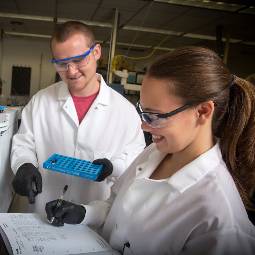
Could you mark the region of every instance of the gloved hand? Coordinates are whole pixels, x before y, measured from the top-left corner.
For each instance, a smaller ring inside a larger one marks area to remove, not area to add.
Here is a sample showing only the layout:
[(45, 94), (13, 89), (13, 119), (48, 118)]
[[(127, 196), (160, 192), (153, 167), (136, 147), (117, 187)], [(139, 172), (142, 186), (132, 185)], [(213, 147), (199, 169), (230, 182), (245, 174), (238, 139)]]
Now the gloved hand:
[(51, 223), (52, 225), (57, 226), (62, 226), (65, 224), (63, 223), (72, 224), (78, 224), (82, 222), (85, 216), (86, 212), (85, 208), (82, 206), (68, 201), (62, 200), (61, 199), (61, 203), (58, 207), (57, 204), (59, 200), (57, 199), (58, 200), (54, 200), (47, 203), (46, 204), (45, 208), (48, 220), (50, 221), (54, 219)]
[(107, 176), (111, 175), (113, 170), (113, 166), (111, 162), (108, 159), (104, 158), (102, 159), (97, 159), (93, 161), (94, 164), (103, 165), (103, 169), (100, 175), (99, 176), (96, 181), (100, 182), (104, 180)]
[(36, 167), (32, 164), (30, 163), (26, 163), (19, 167), (19, 168), (13, 180), (12, 184), (15, 192), (22, 196), (27, 196), (30, 204), (36, 203), (35, 202), (35, 197), (37, 194), (42, 192), (42, 178), (40, 173)]

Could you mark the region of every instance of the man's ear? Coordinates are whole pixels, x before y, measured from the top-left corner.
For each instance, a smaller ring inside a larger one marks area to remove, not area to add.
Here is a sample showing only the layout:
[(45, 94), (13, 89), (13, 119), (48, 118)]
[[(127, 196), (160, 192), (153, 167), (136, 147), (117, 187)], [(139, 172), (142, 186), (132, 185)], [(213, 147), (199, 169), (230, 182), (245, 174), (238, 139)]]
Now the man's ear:
[(97, 62), (100, 58), (101, 56), (101, 45), (100, 44), (96, 44), (96, 45), (93, 51), (94, 56)]
[(198, 121), (202, 124), (203, 124), (207, 121), (212, 118), (214, 110), (214, 102), (210, 100), (202, 103), (197, 106), (197, 111)]

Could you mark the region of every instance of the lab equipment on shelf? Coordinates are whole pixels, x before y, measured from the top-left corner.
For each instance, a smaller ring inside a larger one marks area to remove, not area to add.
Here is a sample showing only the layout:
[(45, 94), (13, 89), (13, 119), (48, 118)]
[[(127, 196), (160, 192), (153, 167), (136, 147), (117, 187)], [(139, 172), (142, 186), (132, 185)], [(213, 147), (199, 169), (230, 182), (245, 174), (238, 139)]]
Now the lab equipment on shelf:
[(141, 84), (143, 77), (144, 74), (142, 73), (138, 73), (138, 78), (136, 72), (129, 72), (125, 69), (121, 70), (115, 70), (114, 73), (116, 75), (119, 77), (121, 77), (121, 83), (124, 87), (125, 91), (134, 91), (139, 92), (141, 89)]
[(10, 157), (11, 143), (13, 134), (17, 131), (18, 127), (17, 116), (17, 110), (12, 108), (1, 105), (0, 108), (0, 213), (7, 212), (10, 206), (13, 196), (11, 182), (13, 178), (13, 174), (11, 170), (10, 163)]

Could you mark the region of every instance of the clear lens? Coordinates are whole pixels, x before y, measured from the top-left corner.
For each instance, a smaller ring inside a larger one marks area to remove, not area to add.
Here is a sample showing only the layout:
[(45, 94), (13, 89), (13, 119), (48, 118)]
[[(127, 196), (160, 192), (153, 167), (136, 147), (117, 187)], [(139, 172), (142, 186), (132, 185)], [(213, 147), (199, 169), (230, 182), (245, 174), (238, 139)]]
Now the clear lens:
[(140, 114), (142, 115), (143, 122), (144, 121), (149, 124), (150, 124), (157, 120), (158, 118), (158, 117), (152, 114), (144, 113)]
[(73, 62), (71, 63), (76, 64), (77, 67), (80, 67), (86, 65), (88, 62), (88, 56), (85, 57), (77, 58), (76, 58), (71, 61)]
[(67, 70), (67, 65), (69, 64), (64, 62), (60, 62), (58, 63), (54, 63), (54, 65), (57, 71), (63, 71)]
[(54, 63), (55, 66), (57, 71), (67, 71), (69, 66), (70, 65), (71, 65), (76, 68), (80, 68), (86, 66), (88, 63), (89, 59), (88, 57), (90, 56), (85, 56), (87, 57), (74, 58), (73, 60), (66, 62), (62, 62)]
[(143, 121), (151, 127), (154, 128), (161, 128), (165, 126), (166, 126), (167, 118), (160, 118), (156, 115), (158, 114), (146, 113), (141, 113), (142, 121)]

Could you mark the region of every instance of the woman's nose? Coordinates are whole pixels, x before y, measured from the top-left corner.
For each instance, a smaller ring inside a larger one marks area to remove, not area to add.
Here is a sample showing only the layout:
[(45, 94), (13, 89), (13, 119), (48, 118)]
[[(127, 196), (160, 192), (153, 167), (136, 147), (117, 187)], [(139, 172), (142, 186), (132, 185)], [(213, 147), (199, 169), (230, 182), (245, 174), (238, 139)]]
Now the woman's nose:
[(141, 128), (144, 130), (142, 131), (150, 132), (152, 128), (151, 126), (144, 121), (142, 121)]

